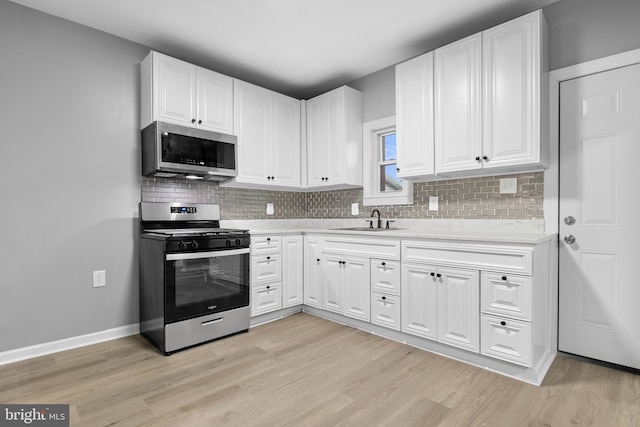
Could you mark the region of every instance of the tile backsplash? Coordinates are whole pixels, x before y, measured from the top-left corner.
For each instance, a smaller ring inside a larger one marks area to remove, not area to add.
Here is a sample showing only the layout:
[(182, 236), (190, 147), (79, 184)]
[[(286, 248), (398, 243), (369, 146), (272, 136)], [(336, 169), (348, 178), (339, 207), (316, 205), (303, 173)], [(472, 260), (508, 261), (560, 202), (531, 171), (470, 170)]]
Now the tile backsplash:
[[(222, 218), (239, 220), (262, 219), (343, 218), (356, 218), (351, 213), (351, 203), (358, 203), (360, 212), (357, 217), (368, 218), (372, 209), (379, 209), (383, 217), (405, 219), (543, 219), (543, 172), (536, 172), (487, 177), (456, 179), (434, 182), (414, 183), (414, 201), (412, 205), (378, 206), (362, 206), (363, 193), (362, 189), (304, 192), (291, 192), (241, 189), (221, 187), (215, 182), (194, 182), (181, 179), (153, 178), (143, 177), (141, 201), (162, 202), (215, 203), (220, 205)], [(517, 178), (517, 194), (499, 194), (499, 178)], [(428, 211), (429, 196), (437, 196), (439, 200), (439, 211)], [(266, 215), (266, 203), (274, 203), (274, 215)]]

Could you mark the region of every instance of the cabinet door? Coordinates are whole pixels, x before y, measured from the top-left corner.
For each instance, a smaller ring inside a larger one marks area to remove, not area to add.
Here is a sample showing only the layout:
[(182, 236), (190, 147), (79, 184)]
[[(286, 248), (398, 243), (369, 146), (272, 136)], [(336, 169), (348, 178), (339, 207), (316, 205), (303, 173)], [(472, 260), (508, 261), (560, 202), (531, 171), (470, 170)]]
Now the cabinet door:
[(435, 277), (435, 266), (430, 266), (406, 263), (402, 262), (401, 287), (401, 320), (402, 331), (411, 334), (434, 340), (437, 339), (437, 285)]
[(322, 308), (322, 300), (321, 296), (324, 273), (322, 267), (321, 250), (322, 252), (322, 239), (310, 236), (305, 236), (304, 240), (305, 244), (304, 251), (304, 256), (305, 260), (304, 267), (304, 304), (317, 308)]
[(271, 115), (273, 131), (271, 145), (271, 156), (264, 162), (269, 162), (268, 175), (273, 177), (271, 183), (275, 185), (293, 187), (300, 187), (301, 160), (300, 155), (300, 119), (300, 101), (286, 96), (272, 93), (272, 108)]
[(479, 352), (479, 330), (480, 326), (479, 295), (479, 272), (475, 270), (467, 270), (438, 267), (436, 274), (438, 286), (437, 296), (438, 300), (438, 341), (475, 352)]
[(331, 161), (331, 148), (327, 143), (329, 131), (328, 130), (329, 123), (328, 110), (328, 106), (323, 97), (318, 97), (312, 99), (307, 102), (307, 116), (308, 170), (308, 185), (311, 187), (325, 186), (329, 175), (329, 165)]
[(238, 138), (237, 143), (237, 150), (238, 156), (237, 167), (238, 171), (237, 182), (260, 184), (267, 184), (267, 166), (270, 162), (271, 154), (271, 148), (268, 143), (268, 137), (270, 130), (268, 114), (271, 100), (269, 91), (254, 85), (236, 80), (235, 85), (234, 100), (235, 134)]
[(481, 87), (481, 34), (477, 34), (436, 50), (434, 59), (435, 125), (435, 165), (436, 173), (442, 173), (478, 169), (482, 168), (482, 134)]
[(343, 88), (339, 88), (324, 95), (324, 101), (327, 106), (326, 112), (327, 116), (327, 140), (323, 142), (329, 147), (328, 180), (325, 182), (330, 185), (340, 184), (346, 181), (345, 173), (346, 172), (346, 94)]
[(160, 54), (154, 53), (153, 60), (153, 80), (156, 84), (153, 89), (155, 114), (153, 115), (157, 120), (184, 125), (194, 126), (196, 114), (195, 109), (196, 77), (195, 66), (179, 60)]
[(302, 236), (283, 236), (282, 255), (283, 259), (282, 270), (282, 286), (283, 306), (284, 308), (293, 306), (303, 304), (303, 240)]
[(343, 271), (342, 286), (343, 287), (344, 315), (350, 317), (369, 322), (370, 318), (370, 267), (368, 258), (345, 258), (342, 267)]
[(397, 153), (398, 177), (404, 178), (421, 177), (433, 175), (435, 171), (434, 160), (434, 130), (433, 67), (433, 51), (397, 65), (396, 66), (396, 113)]
[(201, 128), (218, 132), (229, 134), (233, 134), (233, 78), (211, 71), (198, 67), (196, 68), (197, 84), (197, 126)]
[(483, 124), (483, 152), (489, 159), (482, 164), (484, 168), (501, 167), (531, 163), (538, 163), (540, 159), (540, 75), (542, 66), (540, 62), (541, 40), (541, 13), (529, 14), (483, 32), (484, 117)]
[(325, 255), (323, 261), (323, 270), (325, 279), (322, 283), (322, 309), (338, 313), (343, 314), (343, 293), (344, 289), (343, 284), (344, 267), (343, 269), (342, 259)]

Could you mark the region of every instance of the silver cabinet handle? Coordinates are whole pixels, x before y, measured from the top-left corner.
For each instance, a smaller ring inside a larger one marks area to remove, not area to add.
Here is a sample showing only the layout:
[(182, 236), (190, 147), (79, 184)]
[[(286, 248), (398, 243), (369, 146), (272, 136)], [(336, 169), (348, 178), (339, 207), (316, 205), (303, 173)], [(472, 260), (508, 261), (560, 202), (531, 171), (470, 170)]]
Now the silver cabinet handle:
[(570, 244), (576, 243), (575, 242), (576, 240), (574, 236), (572, 235), (566, 235), (563, 240), (564, 240), (565, 243)]

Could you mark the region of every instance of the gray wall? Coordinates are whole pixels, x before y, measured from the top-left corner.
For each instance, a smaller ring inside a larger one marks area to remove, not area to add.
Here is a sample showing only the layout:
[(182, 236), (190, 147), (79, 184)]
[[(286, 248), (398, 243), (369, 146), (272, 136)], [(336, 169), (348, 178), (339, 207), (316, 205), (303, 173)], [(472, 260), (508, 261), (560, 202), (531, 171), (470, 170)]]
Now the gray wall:
[[(137, 205), (140, 199), (139, 138), (139, 63), (149, 49), (112, 36), (8, 2), (0, 0), (0, 145), (0, 178), (2, 241), (0, 248), (0, 352), (7, 350), (108, 329), (138, 322)], [(92, 271), (106, 269), (107, 287), (92, 289)]]

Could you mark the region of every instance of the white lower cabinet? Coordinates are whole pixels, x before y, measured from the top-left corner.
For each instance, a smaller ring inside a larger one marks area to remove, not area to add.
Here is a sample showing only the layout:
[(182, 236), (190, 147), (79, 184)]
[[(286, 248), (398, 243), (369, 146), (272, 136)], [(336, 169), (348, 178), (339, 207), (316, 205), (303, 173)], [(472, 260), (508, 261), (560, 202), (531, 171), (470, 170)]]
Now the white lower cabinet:
[(282, 308), (282, 299), (281, 284), (277, 282), (263, 285), (253, 285), (251, 295), (251, 315), (256, 316), (280, 309)]
[(402, 262), (401, 287), (401, 313), (402, 317), (401, 328), (403, 332), (429, 339), (437, 340), (437, 283), (435, 279), (435, 267), (433, 266), (408, 263)]
[(302, 235), (277, 235), (260, 235), (251, 237), (251, 316), (257, 316), (284, 308), (303, 304), (303, 240)]
[(346, 316), (366, 321), (370, 321), (370, 280), (369, 259), (336, 255), (324, 255), (325, 277), (322, 292), (322, 309), (342, 314)]

